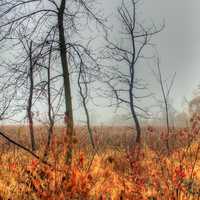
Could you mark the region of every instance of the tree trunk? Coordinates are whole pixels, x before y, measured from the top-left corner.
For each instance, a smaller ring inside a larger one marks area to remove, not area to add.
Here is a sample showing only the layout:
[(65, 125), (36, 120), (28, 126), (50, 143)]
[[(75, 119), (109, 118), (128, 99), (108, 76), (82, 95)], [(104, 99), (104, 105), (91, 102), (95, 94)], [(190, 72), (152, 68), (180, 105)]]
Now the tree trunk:
[(81, 79), (82, 73), (84, 73), (82, 69), (82, 66), (80, 66), (80, 69), (78, 79), (78, 84), (80, 92), (81, 98), (82, 98), (82, 102), (84, 109), (86, 117), (87, 127), (89, 136), (93, 149), (96, 150), (95, 143), (93, 137), (93, 133), (90, 122), (90, 118), (87, 106), (87, 101), (86, 103), (87, 95), (87, 85), (86, 81), (83, 81), (85, 88), (86, 90), (84, 95), (83, 89), (81, 85)]
[(33, 73), (33, 69), (34, 65), (33, 67), (32, 51), (32, 41), (30, 42), (29, 51), (29, 58), (30, 64), (29, 79), (30, 81), (29, 96), (27, 110), (28, 117), (29, 123), (29, 129), (30, 133), (31, 145), (32, 151), (35, 151), (36, 149), (35, 139), (34, 134), (33, 124), (32, 109), (32, 104), (33, 92), (34, 82)]
[[(135, 72), (135, 64), (136, 54), (135, 39), (133, 34), (131, 35), (132, 41), (132, 52), (133, 52), (132, 56), (132, 60), (129, 68), (130, 70), (130, 77), (131, 79), (129, 85), (129, 94), (130, 108), (132, 116), (133, 119), (135, 124), (136, 130), (136, 141), (135, 139), (136, 144), (140, 144), (141, 142), (141, 129), (137, 114), (135, 110), (135, 107), (133, 97), (134, 99), (133, 90), (134, 86)], [(134, 6), (134, 14), (135, 12), (135, 4), (133, 0)]]
[(51, 75), (50, 71), (51, 67), (51, 63), (52, 47), (52, 43), (50, 47), (50, 48), (48, 64), (47, 73), (47, 77), (48, 81), (47, 88), (48, 104), (48, 112), (49, 124), (50, 122), (48, 129), (48, 136), (47, 143), (44, 154), (43, 160), (46, 161), (48, 159), (48, 155), (50, 150), (50, 146), (53, 133), (54, 121), (53, 116), (52, 118), (52, 113), (51, 96)]
[(168, 104), (167, 100), (165, 96), (165, 94), (163, 94), (164, 96), (165, 109), (166, 113), (166, 120), (167, 130), (167, 134), (166, 145), (168, 153), (169, 153), (170, 148), (169, 145), (169, 136), (170, 130), (169, 117)]
[(43, 158), (43, 162), (44, 160), (46, 162), (48, 158), (48, 153), (49, 155), (51, 141), (53, 132), (53, 128), (54, 124), (50, 122), (50, 125), (48, 129), (48, 136), (47, 143), (44, 154)]
[(129, 92), (130, 102), (130, 108), (133, 119), (135, 124), (136, 130), (136, 141), (135, 139), (136, 144), (140, 144), (141, 140), (141, 129), (139, 121), (137, 115), (135, 111), (133, 99), (132, 89), (131, 88)]
[(62, 0), (61, 3), (58, 14), (58, 20), (59, 38), (59, 42), (61, 61), (63, 73), (64, 86), (65, 104), (65, 116), (67, 119), (65, 123), (66, 127), (66, 138), (68, 145), (67, 152), (65, 158), (66, 163), (70, 165), (72, 161), (72, 138), (74, 133), (73, 120), (72, 102), (71, 97), (71, 93), (70, 82), (69, 71), (68, 66), (67, 53), (65, 38), (65, 34), (63, 22), (64, 18), (64, 12), (65, 8), (66, 0)]
[(89, 114), (86, 103), (84, 100), (83, 104), (86, 116), (87, 123), (87, 127), (90, 139), (93, 149), (96, 149), (95, 144), (93, 138), (93, 133), (90, 123), (90, 119)]

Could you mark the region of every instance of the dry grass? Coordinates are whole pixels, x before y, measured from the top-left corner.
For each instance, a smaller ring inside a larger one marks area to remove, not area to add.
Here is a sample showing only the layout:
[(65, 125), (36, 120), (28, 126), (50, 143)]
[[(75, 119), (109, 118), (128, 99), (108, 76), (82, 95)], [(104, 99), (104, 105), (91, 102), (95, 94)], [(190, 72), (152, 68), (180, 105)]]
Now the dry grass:
[[(200, 199), (200, 168), (199, 153), (200, 149), (198, 140), (199, 134), (192, 130), (174, 130), (167, 139), (170, 141), (170, 153), (166, 149), (166, 138), (163, 134), (164, 130), (152, 129), (143, 129), (143, 143), (141, 147), (136, 147), (131, 149), (127, 148), (133, 139), (131, 134), (132, 130), (126, 127), (95, 127), (95, 141), (98, 148), (98, 154), (95, 154), (88, 142), (86, 127), (79, 127), (76, 129), (77, 137), (79, 142), (74, 145), (74, 155), (70, 178), (66, 179), (66, 172), (70, 170), (64, 163), (63, 155), (66, 149), (62, 139), (63, 131), (63, 127), (57, 127), (54, 132), (54, 138), (52, 142), (49, 160), (50, 166), (43, 164), (26, 153), (19, 149), (1, 140), (0, 151), (0, 199), (24, 200), (35, 199), (60, 199), (87, 199), (91, 200), (100, 199), (109, 199), (116, 200), (124, 199), (137, 200), (141, 199), (154, 200), (185, 200)], [(0, 128), (11, 137), (24, 145), (29, 146), (29, 138), (27, 134), (27, 127), (8, 126)], [(46, 139), (46, 127), (36, 127), (38, 149), (36, 153), (42, 156)]]

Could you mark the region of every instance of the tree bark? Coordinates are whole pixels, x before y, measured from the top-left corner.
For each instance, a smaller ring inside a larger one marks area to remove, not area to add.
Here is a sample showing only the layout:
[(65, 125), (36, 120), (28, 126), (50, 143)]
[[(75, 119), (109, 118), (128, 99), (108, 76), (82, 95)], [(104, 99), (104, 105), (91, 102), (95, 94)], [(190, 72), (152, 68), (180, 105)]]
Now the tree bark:
[(46, 161), (48, 159), (48, 155), (50, 150), (50, 146), (53, 133), (54, 121), (52, 114), (52, 110), (51, 97), (51, 69), (50, 71), (51, 67), (51, 63), (52, 47), (53, 43), (51, 43), (49, 54), (48, 64), (47, 73), (47, 77), (48, 81), (47, 88), (48, 104), (48, 115), (49, 121), (48, 134), (47, 143), (44, 154), (43, 160)]
[[(132, 31), (131, 33), (132, 51), (132, 59), (129, 67), (130, 73), (129, 93), (130, 107), (131, 113), (134, 121), (136, 130), (136, 141), (135, 139), (136, 144), (140, 144), (141, 142), (141, 129), (137, 114), (135, 110), (134, 99), (133, 91), (134, 87), (135, 73), (135, 64), (137, 60), (136, 50), (135, 41), (134, 33)], [(134, 17), (132, 21), (133, 27), (135, 27), (135, 3), (136, 2), (132, 1), (133, 5), (133, 9)], [(134, 28), (133, 29), (134, 31)]]
[(65, 104), (65, 116), (67, 119), (65, 123), (66, 127), (66, 139), (68, 144), (67, 151), (65, 158), (66, 164), (68, 164), (70, 165), (72, 161), (72, 139), (74, 132), (74, 127), (72, 105), (71, 93), (70, 82), (69, 69), (67, 57), (67, 53), (65, 37), (64, 22), (64, 12), (66, 4), (66, 0), (62, 0), (60, 6), (58, 14), (58, 22), (59, 38), (59, 42), (61, 61), (63, 73), (64, 86)]
[[(166, 120), (167, 132), (166, 145), (168, 153), (169, 153), (170, 148), (169, 145), (169, 135), (170, 131), (169, 116), (168, 100), (168, 95), (166, 94), (165, 89), (163, 84), (163, 80), (160, 68), (160, 64), (158, 59), (157, 61), (158, 73), (159, 77), (159, 81), (161, 88), (162, 93), (164, 101), (165, 108)], [(170, 92), (169, 90), (168, 93)]]
[(129, 91), (130, 107), (131, 112), (132, 116), (133, 119), (135, 124), (136, 130), (136, 141), (135, 139), (136, 144), (140, 144), (141, 140), (141, 129), (140, 124), (138, 119), (137, 114), (134, 107), (133, 97), (132, 88), (133, 90), (132, 86)]
[(34, 68), (33, 64), (32, 51), (32, 41), (30, 42), (29, 51), (29, 60), (30, 64), (29, 75), (30, 85), (29, 92), (29, 96), (27, 108), (27, 111), (29, 123), (29, 130), (30, 134), (31, 144), (32, 151), (35, 151), (36, 149), (35, 139), (34, 134), (33, 124), (32, 107), (33, 90), (34, 86), (33, 69)]
[(81, 77), (83, 77), (84, 70), (83, 72), (82, 68), (81, 64), (82, 65), (81, 63), (80, 68), (80, 69), (78, 77), (78, 86), (80, 91), (81, 99), (82, 97), (82, 102), (84, 109), (86, 117), (87, 127), (89, 136), (93, 149), (96, 150), (95, 143), (93, 137), (93, 133), (90, 122), (90, 117), (89, 112), (87, 106), (87, 94), (88, 96), (87, 92), (88, 90), (86, 81), (83, 80), (83, 82), (86, 92), (85, 90), (85, 95), (83, 89), (81, 85)]

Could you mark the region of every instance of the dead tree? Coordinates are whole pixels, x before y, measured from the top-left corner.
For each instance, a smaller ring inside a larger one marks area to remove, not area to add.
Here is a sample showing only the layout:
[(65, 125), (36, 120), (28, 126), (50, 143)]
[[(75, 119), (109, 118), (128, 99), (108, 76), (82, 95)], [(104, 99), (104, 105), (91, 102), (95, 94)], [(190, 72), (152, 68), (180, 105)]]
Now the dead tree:
[(138, 90), (147, 90), (146, 84), (137, 77), (136, 76), (137, 68), (139, 64), (139, 60), (146, 58), (143, 54), (144, 49), (151, 46), (150, 39), (156, 34), (160, 32), (164, 28), (161, 26), (158, 30), (154, 24), (147, 28), (143, 25), (139, 23), (137, 19), (136, 6), (137, 2), (134, 0), (130, 0), (126, 1), (122, 0), (121, 5), (118, 9), (118, 14), (122, 27), (120, 37), (121, 43), (119, 42), (113, 41), (109, 35), (106, 36), (107, 45), (106, 48), (105, 58), (110, 60), (115, 66), (108, 69), (107, 78), (107, 83), (111, 89), (114, 96), (117, 101), (118, 106), (122, 104), (126, 105), (128, 107), (132, 117), (134, 125), (133, 125), (136, 129), (136, 138), (135, 142), (140, 144), (141, 140), (141, 128), (138, 116), (140, 116), (138, 112), (146, 114), (146, 110), (137, 105), (137, 100), (148, 96), (151, 94), (137, 95)]
[(71, 77), (70, 70), (73, 66), (69, 66), (68, 55), (69, 57), (70, 49), (74, 46), (78, 46), (77, 42), (77, 38), (80, 38), (81, 31), (80, 26), (85, 26), (80, 19), (92, 20), (96, 23), (103, 25), (101, 18), (98, 17), (98, 13), (94, 12), (95, 5), (95, 1), (84, 1), (82, 0), (78, 1), (72, 0), (68, 1), (64, 0), (59, 1), (53, 0), (47, 0), (43, 1), (37, 0), (24, 0), (22, 1), (14, 0), (11, 4), (9, 0), (5, 0), (0, 6), (0, 15), (1, 19), (0, 28), (0, 41), (9, 41), (14, 43), (17, 31), (23, 26), (26, 38), (34, 40), (36, 43), (40, 43), (51, 42), (50, 36), (56, 26), (57, 32), (54, 41), (54, 51), (57, 51), (58, 56), (57, 59), (58, 63), (61, 63), (63, 87), (64, 89), (64, 102), (65, 100), (64, 111), (67, 119), (66, 124), (66, 138), (68, 149), (65, 158), (67, 164), (71, 164), (72, 158), (72, 139), (74, 132), (74, 124), (72, 102), (72, 95), (70, 81)]
[(43, 53), (42, 55), (45, 45), (46, 44), (35, 44), (34, 46), (34, 42), (31, 40), (29, 41), (20, 31), (18, 34), (18, 39), (20, 42), (26, 55), (25, 54), (24, 62), (23, 62), (25, 66), (24, 71), (24, 75), (26, 75), (26, 64), (28, 60), (27, 74), (28, 82), (29, 82), (28, 87), (29, 85), (28, 91), (29, 97), (28, 95), (27, 104), (27, 110), (26, 108), (28, 118), (29, 132), (30, 133), (31, 147), (32, 151), (35, 151), (36, 149), (36, 144), (34, 130), (33, 110), (33, 105), (36, 101), (35, 102), (33, 98), (34, 96), (35, 85), (34, 83), (36, 78), (35, 73), (37, 70), (38, 64), (40, 59), (43, 58)]
[[(45, 150), (43, 159), (45, 160), (47, 159), (50, 148), (50, 145), (53, 133), (54, 123), (54, 117), (52, 111), (53, 113), (52, 101), (51, 96), (52, 98), (51, 89), (51, 65), (52, 53), (53, 43), (52, 41), (51, 44), (49, 48), (48, 62), (47, 73), (47, 93), (48, 109), (48, 117), (49, 121), (48, 134), (47, 144)], [(53, 37), (53, 41), (55, 36), (55, 32), (54, 31)]]
[(31, 41), (30, 40), (29, 53), (29, 60), (30, 64), (29, 67), (29, 71), (28, 75), (30, 84), (29, 91), (29, 95), (27, 108), (27, 112), (29, 123), (29, 128), (31, 141), (31, 145), (32, 151), (34, 151), (36, 150), (36, 146), (34, 134), (33, 121), (32, 103), (33, 97), (34, 81), (34, 63), (32, 55), (32, 49), (33, 51), (32, 46), (33, 42)]
[(81, 60), (79, 68), (78, 81), (78, 86), (80, 91), (80, 95), (82, 100), (82, 103), (84, 110), (86, 118), (87, 128), (90, 140), (91, 143), (94, 150), (96, 150), (96, 149), (93, 137), (93, 132), (91, 127), (90, 118), (90, 117), (87, 105), (88, 97), (88, 87), (89, 81), (87, 80), (87, 76), (84, 70), (84, 65)]
[(71, 90), (70, 84), (69, 67), (67, 57), (67, 53), (65, 33), (64, 23), (64, 19), (66, 4), (66, 0), (62, 0), (57, 14), (58, 18), (58, 23), (59, 39), (59, 43), (60, 55), (63, 73), (64, 86), (65, 104), (65, 111), (67, 119), (66, 124), (66, 129), (67, 133), (66, 134), (68, 142), (68, 146), (66, 158), (66, 162), (69, 164), (71, 163), (72, 157), (72, 139), (74, 132), (74, 124), (72, 107)]
[(169, 141), (168, 139), (170, 131), (169, 113), (169, 101), (170, 93), (172, 89), (175, 79), (176, 75), (176, 73), (174, 73), (169, 83), (169, 84), (163, 80), (163, 79), (160, 67), (160, 62), (158, 58), (157, 61), (157, 72), (158, 70), (157, 80), (160, 86), (162, 94), (165, 110), (166, 123), (167, 133), (167, 137), (166, 146), (169, 153)]

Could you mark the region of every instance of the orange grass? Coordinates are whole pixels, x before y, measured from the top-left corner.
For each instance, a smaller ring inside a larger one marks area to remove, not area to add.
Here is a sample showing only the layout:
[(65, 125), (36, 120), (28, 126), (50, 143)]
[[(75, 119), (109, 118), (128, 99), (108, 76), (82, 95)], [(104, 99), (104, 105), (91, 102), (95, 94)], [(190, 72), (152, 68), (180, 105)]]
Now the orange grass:
[[(64, 160), (65, 144), (63, 144), (63, 128), (59, 127), (55, 128), (48, 161), (50, 166), (43, 164), (26, 153), (19, 149), (1, 140), (0, 145), (0, 199), (24, 200), (35, 199), (53, 200), (76, 199), (90, 200), (106, 199), (116, 200), (120, 199), (135, 200), (185, 200), (200, 199), (200, 168), (199, 153), (200, 149), (199, 140), (199, 123), (198, 118), (193, 118), (191, 129), (181, 129), (173, 130), (168, 139), (163, 129), (158, 129), (153, 127), (143, 128), (143, 143), (141, 147), (135, 146), (130, 149), (132, 137), (130, 128), (126, 127), (95, 127), (95, 141), (98, 148), (98, 153), (92, 150), (91, 146), (87, 137), (87, 132), (85, 127), (78, 127), (76, 130), (78, 143), (74, 142), (74, 155), (71, 170), (65, 165)], [(28, 131), (26, 127), (6, 126), (1, 128), (20, 143), (29, 146)], [(36, 127), (38, 149), (36, 153), (40, 156), (43, 155), (46, 138), (46, 127)], [(167, 152), (166, 145), (167, 138), (170, 142), (170, 152)], [(70, 172), (70, 176), (66, 176), (67, 172)]]

